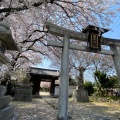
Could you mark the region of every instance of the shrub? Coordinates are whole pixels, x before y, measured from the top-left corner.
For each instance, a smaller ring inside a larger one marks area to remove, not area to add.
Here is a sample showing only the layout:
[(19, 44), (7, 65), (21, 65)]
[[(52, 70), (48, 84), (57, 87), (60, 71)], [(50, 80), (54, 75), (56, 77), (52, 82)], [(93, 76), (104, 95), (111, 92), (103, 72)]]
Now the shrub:
[(85, 90), (89, 91), (88, 92), (88, 94), (89, 96), (93, 94), (94, 92), (94, 87), (93, 83), (89, 81), (85, 81), (84, 86)]
[(72, 85), (74, 86), (78, 84), (77, 83), (74, 79), (70, 78), (69, 79), (69, 85), (73, 86)]

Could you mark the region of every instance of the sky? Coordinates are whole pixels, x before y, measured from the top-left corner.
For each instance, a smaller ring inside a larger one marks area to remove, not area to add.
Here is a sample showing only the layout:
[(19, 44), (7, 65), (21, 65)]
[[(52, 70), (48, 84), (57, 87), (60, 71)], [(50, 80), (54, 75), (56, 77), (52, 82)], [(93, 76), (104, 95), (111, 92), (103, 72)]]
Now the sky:
[(115, 18), (112, 19), (113, 23), (112, 22), (109, 28), (110, 28), (110, 30), (102, 36), (109, 38), (120, 39), (120, 13), (118, 13)]

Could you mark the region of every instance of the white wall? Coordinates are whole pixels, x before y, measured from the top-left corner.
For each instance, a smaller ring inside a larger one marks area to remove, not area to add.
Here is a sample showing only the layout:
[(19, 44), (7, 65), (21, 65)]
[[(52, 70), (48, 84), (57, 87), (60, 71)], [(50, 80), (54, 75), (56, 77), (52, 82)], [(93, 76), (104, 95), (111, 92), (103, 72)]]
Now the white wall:
[[(75, 90), (76, 86), (69, 86), (69, 96), (72, 96), (73, 90)], [(55, 94), (53, 95), (59, 95), (59, 86), (56, 86), (55, 89)]]

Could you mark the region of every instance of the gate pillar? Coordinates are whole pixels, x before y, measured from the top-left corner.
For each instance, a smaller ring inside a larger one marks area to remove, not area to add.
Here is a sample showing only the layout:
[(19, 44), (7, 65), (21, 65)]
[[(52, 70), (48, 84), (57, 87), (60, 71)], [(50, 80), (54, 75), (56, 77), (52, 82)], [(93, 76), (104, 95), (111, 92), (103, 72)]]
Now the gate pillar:
[(115, 44), (111, 44), (113, 45), (110, 45), (110, 49), (113, 51), (114, 55), (112, 55), (115, 66), (117, 74), (119, 81), (120, 84), (120, 54), (118, 50), (117, 49), (116, 45)]
[(56, 80), (52, 79), (50, 87), (50, 94), (51, 96), (54, 95), (55, 89), (55, 81)]
[(57, 120), (68, 120), (68, 94), (69, 78), (69, 37), (68, 35), (64, 35), (63, 40), (63, 47), (62, 51), (61, 66), (61, 72), (60, 76), (61, 80), (60, 79), (60, 84), (59, 95), (60, 93), (59, 97), (58, 108), (59, 109), (58, 112), (58, 116)]

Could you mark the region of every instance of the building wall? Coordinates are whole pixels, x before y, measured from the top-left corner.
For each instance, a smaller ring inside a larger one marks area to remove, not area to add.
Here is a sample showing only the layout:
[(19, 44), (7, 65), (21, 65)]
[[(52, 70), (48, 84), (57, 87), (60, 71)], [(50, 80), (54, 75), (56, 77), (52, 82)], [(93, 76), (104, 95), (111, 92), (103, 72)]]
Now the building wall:
[[(69, 96), (72, 96), (73, 90), (75, 90), (76, 86), (69, 86)], [(59, 86), (56, 86), (55, 89), (55, 94), (56, 96), (59, 95)]]

